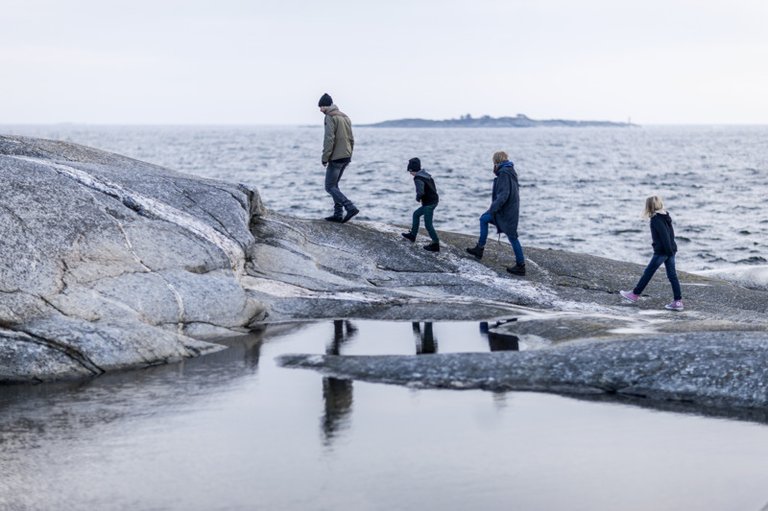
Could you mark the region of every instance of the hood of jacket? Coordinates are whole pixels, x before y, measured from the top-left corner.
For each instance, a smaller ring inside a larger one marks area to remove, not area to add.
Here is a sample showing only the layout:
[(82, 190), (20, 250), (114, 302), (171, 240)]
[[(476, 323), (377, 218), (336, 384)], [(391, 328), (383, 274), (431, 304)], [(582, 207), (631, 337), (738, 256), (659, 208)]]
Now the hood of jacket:
[(325, 110), (325, 115), (334, 116), (339, 116), (337, 115), (346, 116), (338, 107), (337, 105), (333, 104), (332, 104)]
[(496, 165), (496, 168), (494, 169), (494, 173), (497, 177), (501, 171), (505, 170), (511, 171), (516, 177), (516, 173), (513, 162), (506, 160)]
[(429, 179), (432, 177), (426, 170), (422, 169), (413, 175), (414, 179), (417, 177), (421, 177)]

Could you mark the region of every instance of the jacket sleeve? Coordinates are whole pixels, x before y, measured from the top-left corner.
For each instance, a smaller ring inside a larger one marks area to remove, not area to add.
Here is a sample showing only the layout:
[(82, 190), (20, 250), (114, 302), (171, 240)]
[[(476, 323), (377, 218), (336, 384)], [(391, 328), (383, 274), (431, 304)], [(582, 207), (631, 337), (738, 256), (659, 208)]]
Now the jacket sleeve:
[(420, 202), (425, 192), (425, 183), (423, 179), (416, 178), (415, 177), (414, 182), (416, 189), (416, 200)]
[(328, 163), (332, 155), (335, 143), (335, 137), (336, 133), (334, 116), (329, 115), (325, 115), (325, 127), (323, 151), (321, 160), (323, 164)]
[(497, 194), (488, 211), (491, 215), (495, 215), (507, 201), (509, 199), (511, 191), (511, 185), (509, 176), (500, 173), (498, 181)]

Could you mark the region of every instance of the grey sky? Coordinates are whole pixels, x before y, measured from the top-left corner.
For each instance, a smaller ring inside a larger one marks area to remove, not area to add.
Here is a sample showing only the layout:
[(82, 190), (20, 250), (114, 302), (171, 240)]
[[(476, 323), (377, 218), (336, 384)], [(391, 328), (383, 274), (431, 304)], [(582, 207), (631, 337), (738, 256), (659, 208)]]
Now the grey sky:
[(2, 67), (0, 124), (21, 122), (310, 124), (319, 122), (317, 99), (326, 90), (357, 124), (401, 117), (450, 118), (464, 114), (501, 116), (523, 113), (535, 118), (626, 120), (642, 123), (768, 123), (768, 3), (763, 0), (470, 0), (258, 0), (254, 1), (136, 0), (1, 0), (0, 63)]

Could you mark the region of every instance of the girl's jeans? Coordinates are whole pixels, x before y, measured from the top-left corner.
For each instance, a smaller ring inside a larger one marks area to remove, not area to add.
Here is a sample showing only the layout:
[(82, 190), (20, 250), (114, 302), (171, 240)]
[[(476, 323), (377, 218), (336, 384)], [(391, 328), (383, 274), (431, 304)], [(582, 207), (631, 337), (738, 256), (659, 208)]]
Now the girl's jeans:
[(637, 295), (641, 294), (652, 278), (655, 273), (662, 263), (665, 264), (666, 274), (672, 286), (674, 296), (674, 300), (681, 300), (682, 296), (681, 289), (675, 268), (675, 256), (670, 256), (658, 254), (654, 254), (652, 258), (634, 289), (633, 293)]
[[(488, 234), (488, 226), (492, 219), (492, 215), (486, 211), (480, 218), (480, 236), (476, 246), (484, 247), (486, 243)], [(516, 263), (521, 265), (525, 263), (524, 253), (521, 245), (517, 237), (513, 238), (508, 236), (510, 242), (512, 246), (515, 255)]]
[(420, 207), (414, 211), (413, 215), (411, 233), (415, 237), (418, 233), (421, 216), (423, 216), (425, 227), (433, 243), (439, 243), (439, 239), (433, 227), (433, 212), (437, 205), (438, 204), (426, 205)]

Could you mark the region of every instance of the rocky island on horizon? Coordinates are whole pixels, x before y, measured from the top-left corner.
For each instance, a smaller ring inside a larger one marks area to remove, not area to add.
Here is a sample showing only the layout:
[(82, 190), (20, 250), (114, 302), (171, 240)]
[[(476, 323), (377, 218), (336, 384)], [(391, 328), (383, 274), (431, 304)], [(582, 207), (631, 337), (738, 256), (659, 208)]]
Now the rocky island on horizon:
[(594, 121), (590, 120), (586, 121), (575, 120), (555, 119), (540, 120), (532, 119), (523, 114), (518, 114), (514, 117), (493, 117), (486, 115), (479, 117), (472, 117), (471, 114), (461, 115), (458, 119), (435, 120), (416, 118), (410, 118), (390, 120), (375, 123), (360, 125), (366, 127), (393, 127), (414, 128), (437, 127), (467, 127), (471, 128), (490, 127), (497, 128), (512, 127), (516, 128), (529, 127), (634, 127), (639, 126), (630, 122)]

